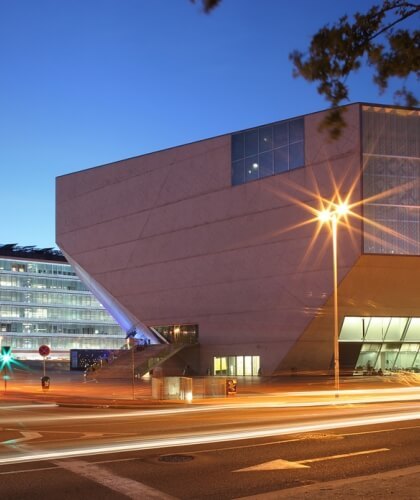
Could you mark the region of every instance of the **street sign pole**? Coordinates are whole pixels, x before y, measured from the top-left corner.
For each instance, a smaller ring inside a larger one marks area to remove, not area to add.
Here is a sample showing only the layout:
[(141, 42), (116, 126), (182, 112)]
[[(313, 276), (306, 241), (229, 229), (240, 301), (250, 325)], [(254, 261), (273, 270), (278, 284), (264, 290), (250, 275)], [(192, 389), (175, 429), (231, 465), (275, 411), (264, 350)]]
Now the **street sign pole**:
[(48, 381), (48, 388), (49, 386), (49, 377), (46, 377), (46, 358), (50, 353), (50, 347), (47, 345), (41, 345), (38, 350), (39, 354), (43, 357), (43, 376), (41, 380), (42, 381), (42, 385), (43, 389), (45, 385)]
[(135, 396), (135, 363), (134, 358), (135, 360), (134, 351), (135, 349), (133, 344), (132, 348), (132, 398), (134, 402)]
[(130, 337), (127, 341), (129, 348), (131, 348), (131, 360), (132, 390), (132, 398), (134, 401), (135, 397), (135, 348), (137, 344), (136, 340), (134, 338)]

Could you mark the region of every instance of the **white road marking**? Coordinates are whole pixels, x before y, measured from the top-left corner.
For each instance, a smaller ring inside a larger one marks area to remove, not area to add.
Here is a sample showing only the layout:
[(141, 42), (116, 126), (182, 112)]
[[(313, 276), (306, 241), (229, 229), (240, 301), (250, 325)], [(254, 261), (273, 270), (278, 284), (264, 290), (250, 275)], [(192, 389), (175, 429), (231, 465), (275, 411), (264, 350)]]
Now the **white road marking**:
[(143, 500), (175, 500), (175, 497), (166, 494), (139, 482), (113, 474), (110, 470), (81, 460), (72, 460), (70, 461), (58, 461), (54, 463), (64, 469), (83, 477), (93, 481), (130, 498), (137, 500), (141, 498)]
[(265, 471), (274, 470), (292, 469), (301, 468), (309, 468), (309, 466), (304, 464), (322, 461), (338, 459), (351, 457), (356, 456), (382, 452), (390, 450), (387, 448), (379, 448), (381, 449), (367, 450), (363, 451), (344, 454), (336, 455), (325, 457), (319, 457), (311, 459), (301, 460), (292, 462), (280, 459), (278, 459), (253, 466), (233, 471), (234, 472)]
[(293, 469), (310, 468), (306, 465), (303, 465), (299, 462), (288, 461), (281, 459), (277, 459), (272, 461), (267, 462), (253, 466), (233, 471), (234, 472), (240, 472), (263, 471), (282, 470), (287, 469)]
[[(306, 439), (305, 434), (301, 437), (291, 439), (283, 440), (270, 441), (265, 443), (253, 443), (248, 445), (234, 446), (214, 448), (209, 448), (201, 450), (194, 451), (194, 455), (204, 453), (225, 451), (242, 449), (272, 446), (286, 443), (302, 441)], [(419, 428), (420, 426), (406, 426), (404, 427), (389, 428), (370, 431), (357, 432), (351, 433), (341, 433), (333, 434), (333, 436), (338, 438), (350, 436), (354, 436), (370, 434), (374, 434), (404, 430), (415, 429)]]
[(379, 448), (381, 449), (376, 449), (357, 452), (350, 453), (346, 454), (335, 455), (327, 457), (319, 457), (312, 459), (310, 459), (299, 461), (301, 463), (311, 463), (320, 461), (331, 460), (350, 457), (369, 454), (382, 452), (386, 451), (390, 451), (390, 449), (386, 448)]
[(1, 442), (0, 443), (2, 445), (13, 445), (17, 443), (21, 443), (27, 441), (39, 438), (43, 436), (38, 432), (30, 431), (18, 431), (19, 433), (23, 435), (23, 437), (21, 438), (13, 439)]
[(54, 470), (58, 468), (58, 466), (53, 466), (55, 467), (49, 467), (37, 468), (20, 470), (16, 470), (10, 471), (0, 472), (0, 475), (4, 475), (17, 474), (35, 472), (40, 472), (50, 470)]

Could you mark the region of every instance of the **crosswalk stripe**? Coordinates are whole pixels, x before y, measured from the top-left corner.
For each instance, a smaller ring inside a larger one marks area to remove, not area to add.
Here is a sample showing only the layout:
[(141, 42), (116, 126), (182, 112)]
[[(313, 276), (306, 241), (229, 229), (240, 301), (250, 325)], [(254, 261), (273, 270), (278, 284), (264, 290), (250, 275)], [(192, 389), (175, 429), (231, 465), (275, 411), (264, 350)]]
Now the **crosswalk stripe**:
[(166, 494), (158, 490), (136, 481), (113, 474), (110, 470), (81, 460), (67, 460), (65, 461), (56, 461), (55, 464), (62, 468), (93, 481), (130, 498), (137, 500), (140, 498), (143, 500), (176, 500), (175, 497)]

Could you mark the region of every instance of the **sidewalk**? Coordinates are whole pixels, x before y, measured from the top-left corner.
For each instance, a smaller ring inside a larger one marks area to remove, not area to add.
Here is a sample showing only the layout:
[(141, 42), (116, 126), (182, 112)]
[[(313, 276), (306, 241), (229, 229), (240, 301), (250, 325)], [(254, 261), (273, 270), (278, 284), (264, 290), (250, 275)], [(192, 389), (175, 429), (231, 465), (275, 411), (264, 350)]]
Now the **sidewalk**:
[(234, 396), (204, 398), (197, 396), (190, 402), (175, 399), (167, 400), (152, 399), (150, 380), (136, 380), (134, 387), (134, 399), (132, 382), (127, 380), (101, 381), (97, 383), (93, 381), (86, 382), (80, 372), (48, 372), (51, 379), (50, 389), (42, 391), (39, 373), (21, 374), (8, 382), (6, 394), (0, 384), (0, 404), (12, 401), (28, 400), (27, 401), (55, 403), (65, 406), (86, 406), (122, 408), (154, 408), (202, 405), (256, 405), (291, 407), (332, 405), (377, 402), (393, 400), (420, 401), (420, 376), (414, 377), (352, 377), (342, 378), (338, 397), (334, 390), (333, 380), (325, 377), (270, 377), (238, 378), (238, 391)]
[(402, 469), (375, 474), (368, 476), (362, 476), (299, 487), (275, 491), (269, 493), (246, 497), (236, 500), (276, 500), (280, 499), (295, 500), (309, 499), (336, 500), (375, 499), (386, 500), (393, 498), (400, 500), (419, 500), (419, 488), (418, 484), (420, 477), (420, 466), (415, 466)]

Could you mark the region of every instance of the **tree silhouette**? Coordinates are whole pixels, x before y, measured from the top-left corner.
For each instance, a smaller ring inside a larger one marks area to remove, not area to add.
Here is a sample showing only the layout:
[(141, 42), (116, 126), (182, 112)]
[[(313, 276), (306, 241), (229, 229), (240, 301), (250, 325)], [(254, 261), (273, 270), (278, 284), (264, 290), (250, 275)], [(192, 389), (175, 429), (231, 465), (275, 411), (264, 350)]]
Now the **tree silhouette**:
[[(347, 77), (358, 70), (362, 64), (366, 64), (374, 69), (373, 81), (378, 85), (380, 93), (386, 90), (390, 78), (395, 77), (405, 80), (414, 73), (420, 79), (420, 30), (399, 26), (406, 20), (420, 14), (420, 3), (402, 0), (380, 0), (364, 14), (356, 12), (351, 21), (347, 15), (341, 17), (333, 26), (325, 25), (313, 36), (307, 53), (293, 51), (289, 57), (294, 66), (293, 73), (295, 77), (302, 77), (310, 82), (318, 82), (317, 90), (332, 106), (321, 125), (321, 129), (327, 129), (332, 139), (338, 138), (346, 125), (344, 114), (345, 108), (337, 108), (341, 104), (349, 99), (349, 89), (346, 83)], [(406, 88), (405, 84), (395, 92), (394, 98), (397, 103), (415, 107), (420, 103), (413, 92)], [(193, 4), (198, 1), (202, 4), (204, 12), (209, 13), (220, 4), (222, 0), (192, 0)]]
[[(393, 77), (404, 79), (413, 74), (420, 78), (420, 30), (395, 27), (411, 17), (419, 14), (420, 4), (401, 0), (385, 0), (380, 4), (371, 7), (366, 14), (355, 13), (351, 22), (346, 14), (333, 25), (323, 27), (313, 36), (307, 55), (295, 50), (289, 56), (294, 65), (294, 76), (301, 76), (310, 82), (318, 82), (317, 90), (335, 107), (348, 100), (350, 91), (345, 81), (350, 73), (357, 71), (364, 62), (374, 69), (374, 81), (378, 86), (381, 94), (387, 88), (389, 79)], [(332, 139), (339, 137), (345, 125), (342, 108), (330, 110), (320, 128), (327, 128)], [(404, 85), (393, 95), (397, 102), (410, 106), (418, 106), (418, 101), (414, 94)]]

